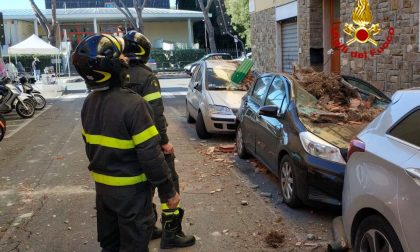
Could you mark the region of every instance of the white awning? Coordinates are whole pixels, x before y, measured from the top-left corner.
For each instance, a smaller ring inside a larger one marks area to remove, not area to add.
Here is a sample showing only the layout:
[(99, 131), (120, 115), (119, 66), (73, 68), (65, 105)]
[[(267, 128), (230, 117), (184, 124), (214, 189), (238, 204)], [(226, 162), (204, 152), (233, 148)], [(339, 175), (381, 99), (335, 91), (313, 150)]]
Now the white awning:
[(56, 55), (60, 54), (60, 53), (59, 49), (49, 44), (37, 36), (37, 35), (34, 34), (25, 40), (13, 46), (8, 48), (8, 51), (9, 55)]

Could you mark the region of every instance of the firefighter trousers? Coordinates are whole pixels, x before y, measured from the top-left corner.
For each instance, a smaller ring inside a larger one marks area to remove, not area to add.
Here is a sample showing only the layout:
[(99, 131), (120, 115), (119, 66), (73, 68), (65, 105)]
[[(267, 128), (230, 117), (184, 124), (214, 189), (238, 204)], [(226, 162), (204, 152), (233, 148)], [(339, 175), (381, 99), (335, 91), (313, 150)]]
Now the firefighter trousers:
[(114, 187), (96, 183), (96, 196), (97, 222), (98, 240), (104, 252), (148, 252), (148, 246), (153, 229), (155, 217), (152, 207), (152, 199), (151, 186), (147, 181), (136, 185), (130, 186)]

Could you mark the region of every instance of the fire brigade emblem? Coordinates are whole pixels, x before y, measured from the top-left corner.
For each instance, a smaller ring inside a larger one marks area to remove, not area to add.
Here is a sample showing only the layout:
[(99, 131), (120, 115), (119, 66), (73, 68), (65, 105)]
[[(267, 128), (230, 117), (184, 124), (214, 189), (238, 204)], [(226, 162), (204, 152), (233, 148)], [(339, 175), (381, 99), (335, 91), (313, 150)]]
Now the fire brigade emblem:
[(349, 40), (346, 44), (350, 45), (357, 41), (358, 42), (363, 44), (369, 42), (377, 47), (378, 42), (372, 37), (380, 33), (381, 30), (378, 23), (376, 24), (372, 24), (372, 14), (368, 0), (357, 0), (357, 5), (352, 14), (353, 24), (345, 23), (345, 27), (343, 31), (347, 34), (353, 38)]

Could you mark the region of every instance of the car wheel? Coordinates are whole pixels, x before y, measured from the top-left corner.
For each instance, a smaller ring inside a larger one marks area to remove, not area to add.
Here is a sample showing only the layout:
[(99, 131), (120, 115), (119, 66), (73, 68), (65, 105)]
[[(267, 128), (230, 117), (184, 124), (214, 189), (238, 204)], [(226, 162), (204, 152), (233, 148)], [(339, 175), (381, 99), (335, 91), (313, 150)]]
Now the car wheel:
[(240, 159), (245, 159), (249, 157), (249, 154), (244, 145), (243, 140), (243, 132), (241, 127), (239, 123), (236, 134), (236, 151)]
[(355, 238), (355, 243), (354, 247), (356, 252), (362, 251), (367, 252), (402, 252), (403, 250), (400, 242), (395, 232), (392, 227), (387, 220), (382, 217), (377, 215), (373, 215), (368, 217), (362, 221), (358, 227)]
[(294, 208), (298, 207), (302, 204), (301, 203), (297, 195), (296, 171), (296, 169), (291, 159), (288, 155), (287, 155), (282, 158), (280, 166), (280, 174), (281, 190), (283, 198), (283, 201), (290, 207)]
[(188, 105), (186, 101), (186, 111), (187, 123), (194, 123), (195, 121), (194, 119), (190, 114), (188, 110)]
[(196, 124), (196, 130), (197, 134), (200, 139), (207, 139), (211, 137), (211, 134), (208, 133), (204, 122), (203, 116), (201, 112), (199, 112), (197, 117)]

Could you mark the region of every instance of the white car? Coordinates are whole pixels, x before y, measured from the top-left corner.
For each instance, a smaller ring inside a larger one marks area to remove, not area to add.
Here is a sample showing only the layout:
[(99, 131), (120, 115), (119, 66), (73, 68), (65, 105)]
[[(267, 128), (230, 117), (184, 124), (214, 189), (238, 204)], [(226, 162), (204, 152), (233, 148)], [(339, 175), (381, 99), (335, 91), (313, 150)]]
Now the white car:
[(246, 91), (242, 91), (238, 89), (231, 83), (230, 78), (240, 64), (235, 61), (213, 60), (203, 61), (194, 71), (188, 89), (186, 100), (186, 106), (187, 120), (190, 124), (196, 121), (196, 131), (199, 138), (204, 139), (210, 138), (211, 134), (232, 133), (236, 133), (236, 114), (240, 106), (242, 97), (246, 94)]
[(410, 89), (396, 92), (389, 107), (378, 117), (364, 129), (350, 145), (348, 154), (349, 158), (346, 169), (343, 196), (343, 216), (335, 219), (333, 223), (336, 243), (332, 244), (334, 248), (351, 247), (354, 251), (415, 252), (420, 251), (420, 218), (419, 214), (420, 206), (420, 89)]

